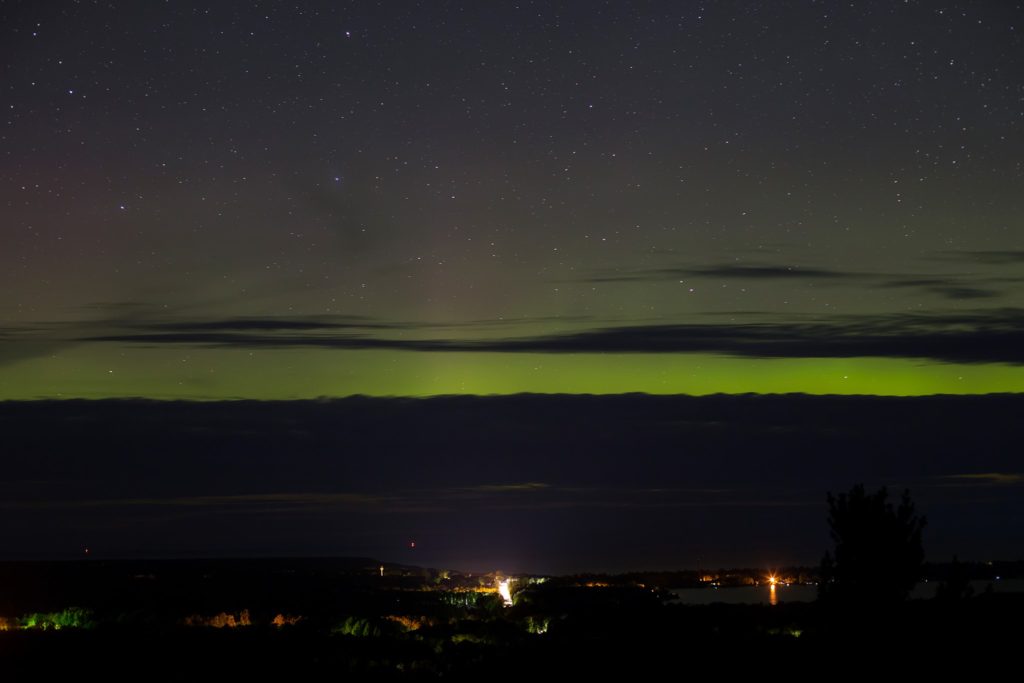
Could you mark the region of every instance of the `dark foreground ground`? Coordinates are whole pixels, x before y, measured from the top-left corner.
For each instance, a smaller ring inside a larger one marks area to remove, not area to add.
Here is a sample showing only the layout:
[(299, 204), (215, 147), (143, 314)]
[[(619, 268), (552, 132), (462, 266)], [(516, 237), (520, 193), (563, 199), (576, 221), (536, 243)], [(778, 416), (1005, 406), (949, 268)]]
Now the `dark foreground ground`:
[[(518, 576), (508, 608), (495, 592), (498, 576), (417, 569), (428, 566), (570, 575), (583, 567), (618, 573), (642, 568), (815, 565), (829, 549), (826, 496), (862, 481), (869, 487), (911, 488), (917, 510), (928, 518), (923, 541), (927, 559), (947, 563), (956, 555), (995, 575), (1000, 557), (1019, 559), (1024, 545), (1024, 396), (896, 398), (779, 396), (532, 396), (207, 403), (132, 401), (0, 403), (0, 560), (0, 610), (0, 680), (118, 679), (231, 680), (317, 679), (614, 680), (716, 679), (736, 676), (836, 679), (855, 671), (877, 679), (958, 673), (976, 680), (1016, 660), (1024, 632), (1021, 594), (947, 591), (944, 599), (885, 604), (680, 605), (664, 589), (684, 586), (652, 575), (550, 578)], [(384, 577), (376, 560), (116, 561), (111, 558), (319, 556), (384, 557)], [(63, 560), (44, 564), (15, 561), (26, 558)]]
[(659, 586), (643, 584), (634, 577), (519, 577), (514, 583), (514, 604), (507, 608), (493, 590), (495, 578), (386, 565), (384, 578), (373, 560), (333, 560), (16, 563), (0, 564), (3, 589), (0, 599), (0, 664), (6, 680), (56, 680), (63, 677), (148, 680), (269, 680), (313, 675), (338, 680), (531, 680), (556, 676), (573, 680), (716, 677), (739, 674), (767, 677), (824, 677), (858, 671), (871, 674), (937, 674), (962, 666), (979, 675), (1016, 660), (1023, 632), (1024, 594), (949, 595), (944, 599), (840, 608), (811, 603), (689, 606), (677, 604)]

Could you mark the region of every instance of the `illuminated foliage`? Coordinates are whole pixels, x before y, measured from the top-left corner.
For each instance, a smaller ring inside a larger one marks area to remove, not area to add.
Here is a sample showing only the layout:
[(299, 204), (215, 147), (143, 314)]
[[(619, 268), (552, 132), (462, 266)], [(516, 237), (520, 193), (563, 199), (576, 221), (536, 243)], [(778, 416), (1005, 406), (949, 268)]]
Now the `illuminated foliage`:
[(216, 628), (234, 628), (238, 627), (251, 626), (251, 620), (249, 610), (243, 610), (237, 615), (224, 612), (208, 617), (197, 615), (188, 616), (184, 621), (185, 626), (200, 626)]
[(547, 632), (550, 624), (550, 618), (544, 617), (526, 616), (526, 630), (532, 634), (543, 634)]
[(23, 629), (58, 630), (71, 628), (74, 629), (88, 629), (95, 626), (91, 611), (76, 607), (71, 607), (60, 612), (48, 613), (33, 613), (25, 615), (18, 620), (18, 628)]
[(362, 617), (349, 616), (332, 628), (331, 633), (337, 635), (360, 637), (378, 637), (396, 635), (407, 630), (403, 624), (389, 618), (379, 620)]
[(423, 619), (400, 615), (388, 615), (386, 619), (399, 625), (406, 631), (411, 631), (420, 629), (423, 624)]
[(475, 607), (483, 593), (476, 591), (446, 591), (440, 595), (441, 602), (452, 607), (467, 608)]

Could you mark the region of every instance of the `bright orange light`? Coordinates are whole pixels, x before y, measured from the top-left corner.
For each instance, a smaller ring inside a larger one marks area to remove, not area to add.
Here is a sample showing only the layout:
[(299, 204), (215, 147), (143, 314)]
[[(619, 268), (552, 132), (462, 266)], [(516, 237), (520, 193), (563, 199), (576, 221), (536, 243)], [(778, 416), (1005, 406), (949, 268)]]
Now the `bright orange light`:
[(767, 578), (772, 587), (773, 586), (774, 586), (778, 583), (778, 579), (775, 575), (771, 575)]

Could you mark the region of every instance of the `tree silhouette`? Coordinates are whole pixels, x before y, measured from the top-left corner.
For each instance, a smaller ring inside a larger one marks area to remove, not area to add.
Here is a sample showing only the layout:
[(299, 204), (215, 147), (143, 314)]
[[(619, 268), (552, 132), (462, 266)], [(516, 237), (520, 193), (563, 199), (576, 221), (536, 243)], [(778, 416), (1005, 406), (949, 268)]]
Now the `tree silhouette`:
[(908, 491), (904, 491), (898, 507), (889, 502), (886, 487), (873, 494), (866, 494), (862, 484), (858, 484), (848, 493), (840, 493), (838, 497), (828, 494), (830, 536), (835, 543), (834, 556), (827, 552), (821, 566), (822, 581), (819, 587), (819, 597), (826, 602), (855, 606), (874, 606), (899, 602), (905, 599), (920, 577), (924, 555), (921, 535), (927, 519), (917, 516)]

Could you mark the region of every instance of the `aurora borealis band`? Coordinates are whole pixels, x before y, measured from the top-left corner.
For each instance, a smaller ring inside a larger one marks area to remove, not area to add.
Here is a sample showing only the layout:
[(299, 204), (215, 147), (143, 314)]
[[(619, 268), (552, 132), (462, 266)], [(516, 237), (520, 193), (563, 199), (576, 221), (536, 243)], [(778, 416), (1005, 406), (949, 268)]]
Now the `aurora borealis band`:
[(158, 351), (137, 350), (110, 358), (82, 348), (50, 360), (44, 373), (29, 364), (7, 371), (2, 399), (132, 396), (213, 399), (253, 398), (264, 399), (303, 398), (359, 394), (374, 396), (423, 396), (449, 394), (556, 393), (617, 393), (642, 392), (655, 394), (778, 393), (912, 395), (1017, 392), (1024, 386), (1024, 368), (1001, 364), (955, 365), (872, 358), (751, 360), (687, 354), (573, 354), (420, 353), (369, 351), (265, 351), (255, 354), (209, 350), (190, 352), (183, 363)]
[(534, 393), (780, 393), (910, 395), (1024, 392), (1024, 83), (1024, 8), (1011, 3), (737, 2), (404, 3), (5, 3), (0, 12), (3, 75), (0, 108), (0, 399), (142, 397), (195, 399)]

